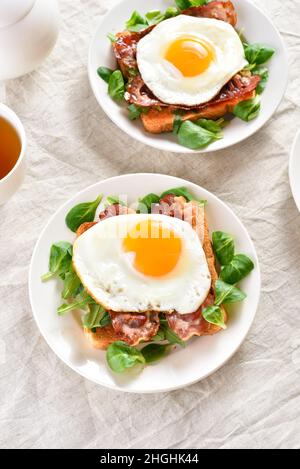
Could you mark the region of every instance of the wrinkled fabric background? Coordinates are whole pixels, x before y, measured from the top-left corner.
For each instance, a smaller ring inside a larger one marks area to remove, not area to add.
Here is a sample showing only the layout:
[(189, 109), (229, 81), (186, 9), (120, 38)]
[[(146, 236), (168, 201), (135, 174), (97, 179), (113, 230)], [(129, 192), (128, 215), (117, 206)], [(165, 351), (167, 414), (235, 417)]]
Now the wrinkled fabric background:
[[(296, 448), (300, 446), (300, 289), (300, 248), (299, 244), (300, 216), (292, 199), (288, 179), (288, 160), (292, 142), (300, 123), (300, 0), (255, 0), (270, 16), (282, 33), (289, 51), (290, 77), (287, 93), (275, 117), (251, 139), (230, 149), (206, 155), (177, 155), (156, 151), (132, 140), (108, 120), (98, 105), (89, 86), (87, 72), (87, 53), (90, 40), (99, 19), (115, 2), (110, 0), (60, 0), (62, 19), (61, 33), (54, 51), (38, 71), (6, 84), (6, 103), (14, 109), (24, 123), (29, 141), (27, 176), (22, 188), (11, 201), (1, 208), (0, 248), (1, 346), (0, 447), (39, 448), (152, 448)], [(186, 389), (160, 395), (128, 395), (104, 389), (78, 376), (58, 359), (41, 336), (33, 319), (27, 291), (28, 268), (33, 248), (41, 230), (55, 210), (78, 191), (99, 180), (128, 172), (161, 172), (188, 179), (203, 186), (223, 199), (242, 219), (254, 240), (260, 260), (263, 280), (261, 301), (255, 322), (243, 346), (229, 363), (209, 378)]]

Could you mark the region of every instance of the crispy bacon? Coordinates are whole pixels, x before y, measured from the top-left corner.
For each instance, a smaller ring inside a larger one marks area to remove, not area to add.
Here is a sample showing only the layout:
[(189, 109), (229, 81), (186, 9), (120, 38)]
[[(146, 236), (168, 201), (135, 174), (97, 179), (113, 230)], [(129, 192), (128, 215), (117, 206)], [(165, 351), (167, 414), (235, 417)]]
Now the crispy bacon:
[(156, 26), (150, 26), (150, 27), (140, 32), (133, 32), (125, 31), (117, 34), (116, 36), (117, 40), (113, 44), (114, 53), (123, 74), (126, 78), (130, 78), (137, 70), (136, 51), (138, 42), (151, 31)]
[(163, 103), (156, 98), (145, 84), (141, 76), (137, 75), (128, 83), (127, 90), (125, 93), (125, 98), (128, 103), (134, 104), (138, 106), (147, 108), (150, 107), (158, 107), (156, 106), (163, 107), (170, 105)]
[(184, 204), (186, 203), (186, 199), (183, 197), (177, 197), (173, 194), (169, 194), (162, 198), (157, 205), (156, 203), (152, 208), (152, 214), (160, 214), (165, 215), (183, 220), (184, 218)]
[(226, 2), (218, 1), (212, 1), (206, 5), (197, 7), (192, 7), (185, 10), (181, 13), (186, 15), (199, 17), (212, 18), (223, 21), (235, 26), (237, 22), (237, 15), (234, 6), (231, 1), (224, 1)]
[(201, 105), (197, 108), (204, 109), (209, 106), (214, 105), (225, 102), (230, 102), (235, 99), (243, 97), (243, 96), (253, 92), (256, 88), (261, 79), (261, 76), (255, 75), (245, 76), (240, 73), (234, 76), (222, 89), (218, 95), (209, 102)]
[(199, 111), (220, 103), (229, 102), (237, 98), (242, 98), (255, 90), (261, 79), (260, 76), (256, 75), (245, 76), (239, 73), (237, 74), (223, 87), (218, 95), (208, 102), (197, 106), (169, 105), (160, 101), (154, 97), (150, 90), (147, 88), (140, 75), (136, 76), (129, 85), (125, 97), (128, 102), (143, 107), (154, 107), (152, 106), (167, 107), (172, 111), (176, 110), (178, 108), (186, 110)]
[(203, 318), (202, 313), (203, 309), (209, 306), (214, 304), (214, 300), (215, 296), (213, 293), (209, 293), (208, 297), (200, 308), (194, 313), (182, 315), (177, 313), (173, 313), (166, 316), (169, 326), (181, 339), (185, 341), (189, 340), (192, 336), (196, 336), (209, 335), (214, 334), (219, 328), (209, 323)]
[(123, 340), (130, 345), (136, 345), (143, 341), (148, 341), (157, 334), (160, 324), (158, 313), (154, 312), (140, 313), (117, 313), (110, 311), (109, 313), (111, 317), (114, 330), (119, 340)]
[(113, 204), (109, 206), (99, 214), (99, 217), (101, 221), (105, 220), (105, 219), (120, 215), (124, 215), (128, 214), (135, 213), (135, 211), (123, 205), (119, 204)]
[[(135, 212), (134, 210), (120, 204), (112, 204), (99, 214), (99, 217), (101, 221), (107, 218), (120, 215), (132, 213), (136, 213)], [(86, 222), (82, 224), (81, 224), (77, 230), (76, 232), (76, 236), (78, 237), (82, 235), (82, 234), (97, 224), (99, 222)]]

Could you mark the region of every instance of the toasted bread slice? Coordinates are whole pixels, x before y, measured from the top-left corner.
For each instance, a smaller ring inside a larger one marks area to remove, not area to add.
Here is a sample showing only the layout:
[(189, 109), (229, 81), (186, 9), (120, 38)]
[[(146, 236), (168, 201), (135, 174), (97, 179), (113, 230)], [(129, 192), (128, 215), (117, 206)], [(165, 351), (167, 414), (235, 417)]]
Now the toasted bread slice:
[[(105, 350), (109, 345), (115, 341), (120, 340), (120, 338), (116, 336), (115, 332), (112, 326), (108, 326), (103, 328), (97, 328), (95, 333), (88, 329), (84, 329), (84, 332), (94, 348)], [(212, 281), (212, 290), (215, 294), (215, 283), (218, 278), (218, 274), (216, 269), (215, 260), (215, 256), (213, 250), (211, 241), (209, 235), (209, 228), (207, 218), (204, 214), (203, 234), (200, 236), (203, 237), (203, 249), (205, 253)], [(203, 335), (212, 335), (218, 333), (221, 329), (221, 328), (212, 324), (209, 324), (207, 329)], [(227, 314), (225, 309), (222, 305), (221, 307), (224, 317), (224, 321), (227, 322)]]
[(107, 326), (105, 327), (96, 329), (96, 332), (92, 332), (90, 329), (84, 328), (84, 332), (86, 336), (91, 343), (92, 346), (97, 349), (106, 350), (110, 344), (114, 342), (118, 339), (112, 326)]
[[(215, 295), (215, 284), (219, 277), (216, 268), (216, 260), (209, 234), (209, 229), (207, 219), (205, 215), (204, 224), (204, 232), (203, 249), (205, 253), (212, 281), (212, 290)], [(212, 335), (220, 331), (222, 329), (216, 325), (210, 324), (210, 327), (204, 335)], [(224, 322), (226, 323), (228, 318), (226, 310), (224, 306), (220, 306), (224, 317)]]
[[(255, 97), (255, 91), (252, 91), (240, 98), (233, 99), (229, 102), (222, 102), (211, 105), (197, 111), (187, 111), (180, 116), (183, 121), (196, 121), (202, 118), (210, 119), (214, 120), (224, 116), (225, 114), (233, 112), (235, 106), (242, 100), (247, 100)], [(152, 108), (146, 113), (141, 113), (141, 118), (146, 131), (150, 133), (157, 134), (168, 132), (172, 132), (175, 116), (173, 109), (168, 107), (159, 110)]]

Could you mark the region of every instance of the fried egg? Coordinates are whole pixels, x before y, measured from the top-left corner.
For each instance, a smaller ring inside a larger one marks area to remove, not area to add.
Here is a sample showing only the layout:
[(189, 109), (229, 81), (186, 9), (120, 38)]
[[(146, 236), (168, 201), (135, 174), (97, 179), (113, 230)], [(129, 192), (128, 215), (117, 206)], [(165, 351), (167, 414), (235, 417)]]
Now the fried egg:
[(73, 266), (86, 289), (96, 302), (102, 304), (106, 309), (118, 312), (130, 312), (141, 313), (146, 311), (169, 312), (176, 311), (183, 314), (192, 313), (198, 309), (207, 297), (211, 284), (211, 278), (205, 254), (200, 241), (196, 233), (188, 223), (179, 219), (157, 214), (132, 214), (112, 217), (100, 222), (80, 236), (74, 243), (73, 254)]
[(195, 106), (209, 101), (218, 94), (222, 87), (238, 72), (248, 64), (246, 60), (242, 43), (235, 29), (229, 24), (221, 20), (180, 15), (179, 16), (166, 20), (159, 24), (147, 35), (139, 41), (137, 48), (137, 61), (139, 70), (145, 83), (155, 96), (165, 103), (190, 106)]

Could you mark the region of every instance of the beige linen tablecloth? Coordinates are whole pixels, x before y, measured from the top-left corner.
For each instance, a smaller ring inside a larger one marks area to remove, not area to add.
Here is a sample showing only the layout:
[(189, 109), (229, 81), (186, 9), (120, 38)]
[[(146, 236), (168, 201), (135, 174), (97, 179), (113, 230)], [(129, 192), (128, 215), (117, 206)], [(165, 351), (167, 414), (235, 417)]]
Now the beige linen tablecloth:
[[(230, 149), (206, 155), (177, 155), (156, 151), (132, 140), (110, 122), (99, 107), (90, 88), (87, 75), (87, 53), (90, 40), (98, 19), (116, 2), (107, 0), (61, 0), (62, 27), (58, 42), (53, 52), (39, 70), (20, 79), (9, 82), (6, 87), (6, 103), (16, 111), (25, 125), (29, 143), (27, 176), (22, 188), (11, 201), (1, 208), (0, 248), (1, 348), (0, 433), (1, 447), (42, 448), (107, 448), (111, 447), (136, 448), (185, 448), (300, 447), (300, 287), (300, 217), (290, 193), (288, 178), (288, 158), (294, 136), (299, 126), (300, 110), (300, 0), (269, 0), (255, 1), (268, 13), (282, 33), (289, 51), (290, 77), (287, 93), (277, 113), (269, 123), (251, 139)], [(262, 296), (255, 322), (243, 346), (229, 363), (209, 378), (186, 389), (160, 395), (129, 395), (108, 390), (85, 380), (64, 365), (54, 354), (41, 336), (32, 316), (27, 287), (28, 268), (34, 245), (41, 230), (55, 210), (64, 202), (86, 186), (108, 177), (129, 172), (161, 172), (185, 178), (203, 186), (224, 200), (244, 222), (256, 245), (262, 269)]]

